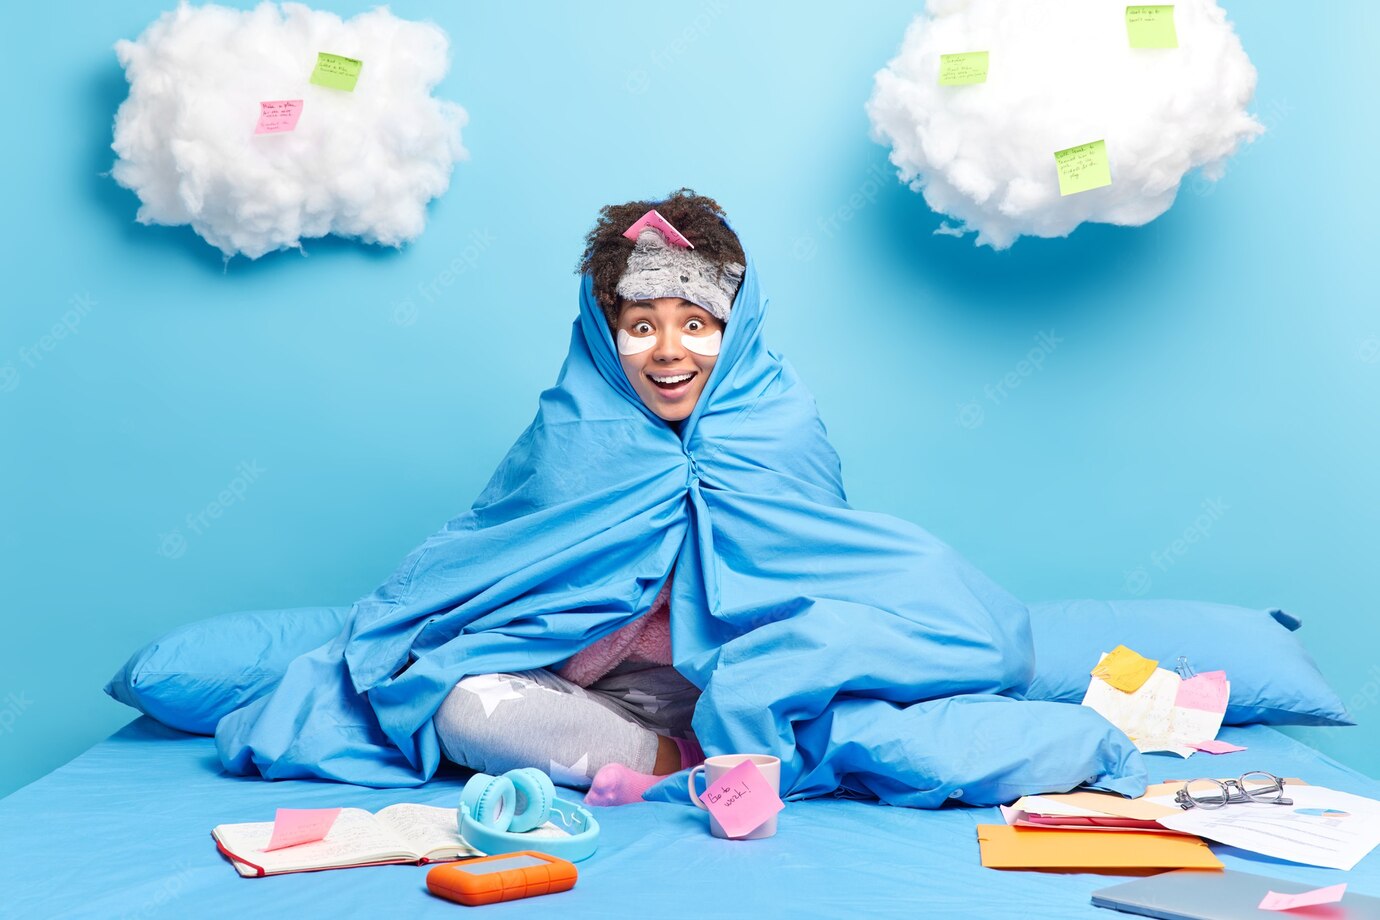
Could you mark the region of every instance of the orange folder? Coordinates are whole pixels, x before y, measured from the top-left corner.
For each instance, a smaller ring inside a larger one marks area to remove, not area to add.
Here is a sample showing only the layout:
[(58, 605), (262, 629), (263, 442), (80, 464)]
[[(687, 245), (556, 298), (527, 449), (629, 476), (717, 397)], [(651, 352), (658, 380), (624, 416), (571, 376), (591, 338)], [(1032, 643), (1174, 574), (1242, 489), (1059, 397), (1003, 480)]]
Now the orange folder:
[(1130, 831), (1112, 834), (1095, 831), (1035, 828), (1015, 826), (982, 824), (977, 826), (982, 865), (989, 868), (1008, 869), (1173, 869), (1181, 868), (1222, 869), (1223, 864), (1200, 838)]

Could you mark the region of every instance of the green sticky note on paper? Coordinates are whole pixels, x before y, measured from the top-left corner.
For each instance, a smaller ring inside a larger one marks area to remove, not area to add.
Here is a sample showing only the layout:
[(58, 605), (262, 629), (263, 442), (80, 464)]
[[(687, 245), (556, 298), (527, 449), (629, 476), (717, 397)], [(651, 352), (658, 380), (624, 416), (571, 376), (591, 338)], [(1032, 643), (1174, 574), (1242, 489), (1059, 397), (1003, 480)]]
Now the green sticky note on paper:
[(1058, 172), (1060, 194), (1063, 196), (1111, 185), (1110, 170), (1104, 140), (1096, 141), (1057, 151), (1054, 155)]
[(316, 66), (310, 77), (311, 83), (338, 90), (353, 91), (362, 67), (362, 61), (355, 59), (319, 51)]
[(1153, 6), (1127, 6), (1125, 14), (1129, 44), (1130, 48), (1177, 48), (1178, 44), (1174, 21), (1174, 7), (1170, 5), (1157, 5)]
[(988, 51), (974, 51), (964, 53), (942, 54), (940, 60), (939, 85), (966, 85), (986, 82), (988, 71)]

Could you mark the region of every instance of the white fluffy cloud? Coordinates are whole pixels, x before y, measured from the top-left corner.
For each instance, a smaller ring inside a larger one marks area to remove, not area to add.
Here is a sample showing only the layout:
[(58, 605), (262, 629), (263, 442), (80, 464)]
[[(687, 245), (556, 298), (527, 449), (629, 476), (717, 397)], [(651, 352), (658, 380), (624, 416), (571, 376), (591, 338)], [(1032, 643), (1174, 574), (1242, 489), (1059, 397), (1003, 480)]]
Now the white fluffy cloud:
[[(874, 92), (867, 104), (874, 139), (892, 146), (891, 161), (911, 188), (922, 192), (929, 207), (960, 222), (956, 228), (944, 224), (938, 232), (977, 231), (976, 243), (1006, 249), (1021, 235), (1063, 237), (1084, 221), (1140, 226), (1170, 207), (1186, 172), (1197, 167), (1207, 179), (1221, 178), (1227, 157), (1264, 129), (1246, 110), (1255, 90), (1256, 73), (1223, 11), (1213, 0), (1177, 0), (1174, 6), (1177, 49), (1134, 49), (1128, 45), (1124, 0), (932, 0), (908, 28), (899, 55), (875, 76)], [(1105, 139), (1112, 185), (1061, 197), (1053, 152)], [(938, 86), (940, 54), (989, 51), (987, 82), (962, 86)]]
[[(273, 250), (300, 246), (301, 240), (333, 234), (396, 247), (414, 239), (424, 230), (427, 203), (447, 190), (453, 163), (467, 155), (459, 134), (468, 117), (462, 107), (430, 95), (448, 69), (448, 37), (436, 24), (400, 20), (383, 7), (346, 20), (299, 4), (262, 3), (251, 11), (183, 4), (154, 21), (136, 41), (120, 40), (114, 47), (131, 87), (115, 118), (113, 177), (140, 197), (139, 223), (190, 226), (228, 257), (242, 253), (254, 259)], [(320, 51), (363, 61), (354, 91), (335, 90), (308, 82)], [(304, 100), (295, 131), (255, 135), (262, 101)]]

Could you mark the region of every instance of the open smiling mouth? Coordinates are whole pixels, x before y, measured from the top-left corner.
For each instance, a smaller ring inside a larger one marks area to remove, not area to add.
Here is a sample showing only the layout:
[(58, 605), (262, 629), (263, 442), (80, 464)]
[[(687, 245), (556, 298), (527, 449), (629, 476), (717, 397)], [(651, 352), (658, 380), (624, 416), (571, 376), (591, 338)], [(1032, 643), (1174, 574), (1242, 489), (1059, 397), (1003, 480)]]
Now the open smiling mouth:
[(654, 375), (648, 374), (647, 376), (661, 393), (668, 396), (676, 396), (688, 390), (689, 385), (698, 372), (690, 372), (682, 374), (664, 375), (660, 374)]

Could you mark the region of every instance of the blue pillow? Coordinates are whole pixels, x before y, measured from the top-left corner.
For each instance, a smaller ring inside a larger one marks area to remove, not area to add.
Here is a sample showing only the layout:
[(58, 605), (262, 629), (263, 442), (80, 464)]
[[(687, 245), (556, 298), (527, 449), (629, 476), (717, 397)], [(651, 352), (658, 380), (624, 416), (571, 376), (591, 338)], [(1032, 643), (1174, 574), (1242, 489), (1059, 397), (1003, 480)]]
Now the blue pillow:
[(1029, 699), (1071, 702), (1081, 702), (1099, 655), (1122, 644), (1172, 670), (1181, 655), (1196, 672), (1224, 670), (1232, 687), (1224, 724), (1353, 725), (1346, 709), (1294, 634), (1301, 621), (1280, 610), (1258, 610), (1206, 602), (1163, 600), (1098, 601), (1074, 600), (1029, 605), (1036, 658), (1036, 673), (1027, 695)]
[(211, 736), (221, 717), (272, 690), (295, 657), (331, 641), (344, 628), (350, 606), (283, 609), (229, 613), (183, 626), (137, 651), (105, 686), (105, 693), (175, 729)]

